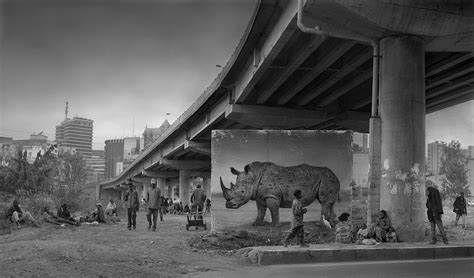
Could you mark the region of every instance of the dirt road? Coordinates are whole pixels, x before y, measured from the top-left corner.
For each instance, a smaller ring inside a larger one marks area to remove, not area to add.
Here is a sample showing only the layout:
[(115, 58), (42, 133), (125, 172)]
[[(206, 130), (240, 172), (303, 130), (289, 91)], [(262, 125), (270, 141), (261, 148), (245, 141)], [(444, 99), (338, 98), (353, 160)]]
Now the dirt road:
[[(147, 226), (145, 214), (141, 211), (138, 216), (137, 229), (130, 231), (126, 229), (126, 224), (123, 219), (115, 225), (103, 224), (95, 226), (67, 227), (63, 228), (45, 223), (41, 228), (25, 227), (20, 230), (12, 230), (11, 234), (0, 236), (0, 277), (122, 277), (126, 276), (141, 277), (179, 277), (183, 275), (198, 272), (217, 270), (233, 270), (250, 265), (233, 257), (230, 253), (192, 249), (185, 241), (194, 235), (208, 233), (202, 229), (186, 231), (185, 227), (186, 219), (185, 215), (165, 215), (165, 221), (160, 223), (156, 232), (147, 231)], [(209, 221), (209, 217), (205, 217), (205, 221)]]
[[(251, 270), (259, 267), (237, 257), (235, 250), (246, 246), (279, 245), (283, 232), (289, 228), (289, 223), (278, 229), (270, 227), (253, 227), (249, 224), (232, 234), (211, 235), (202, 229), (186, 231), (186, 215), (165, 215), (165, 221), (160, 223), (156, 232), (147, 231), (147, 224), (144, 212), (139, 212), (137, 230), (128, 231), (124, 219), (116, 224), (101, 224), (97, 226), (83, 225), (79, 227), (71, 226), (64, 228), (46, 223), (39, 228), (25, 226), (20, 230), (13, 229), (10, 233), (0, 234), (0, 277), (178, 277), (200, 273), (201, 277), (208, 271), (228, 271)], [(469, 207), (466, 222), (466, 229), (453, 228), (454, 214), (446, 210), (444, 221), (450, 242), (461, 244), (468, 241), (474, 241), (474, 207)], [(313, 222), (304, 224), (311, 235), (308, 239), (312, 244), (324, 243), (334, 238), (333, 231), (329, 231)], [(210, 223), (210, 217), (206, 216), (205, 221)], [(430, 240), (427, 232), (425, 243)]]

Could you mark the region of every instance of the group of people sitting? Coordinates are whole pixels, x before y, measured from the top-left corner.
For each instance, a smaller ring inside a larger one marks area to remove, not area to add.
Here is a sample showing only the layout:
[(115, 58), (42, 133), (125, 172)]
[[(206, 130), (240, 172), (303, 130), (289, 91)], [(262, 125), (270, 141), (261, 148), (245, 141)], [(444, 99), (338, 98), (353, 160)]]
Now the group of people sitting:
[[(105, 211), (104, 210), (101, 203), (97, 203), (95, 209), (87, 213), (87, 215), (82, 217), (82, 216), (73, 217), (66, 203), (62, 203), (55, 213), (49, 206), (45, 206), (42, 211), (43, 221), (52, 224), (64, 226), (66, 224), (78, 226), (81, 225), (81, 222), (92, 223), (96, 222), (99, 223), (106, 223), (106, 215), (117, 218), (117, 207), (113, 200), (110, 200)], [(14, 198), (12, 204), (6, 212), (6, 218), (9, 219), (19, 230), (22, 224), (30, 224), (36, 227), (40, 227), (39, 223), (29, 211), (23, 210), (18, 200)]]
[(398, 242), (397, 235), (394, 228), (391, 225), (390, 220), (385, 210), (381, 210), (379, 213), (379, 217), (376, 223), (371, 227), (367, 227), (366, 223), (361, 225), (363, 226), (358, 230), (357, 235), (357, 244), (364, 244), (368, 245), (375, 244), (381, 242), (386, 242), (393, 243)]
[[(183, 207), (182, 202), (177, 203), (173, 203), (170, 199), (169, 201), (169, 213), (172, 214), (186, 214), (191, 213), (192, 208), (187, 204)], [(202, 208), (204, 214), (210, 214), (211, 206), (211, 201), (210, 199), (206, 199), (204, 204)]]
[(380, 210), (377, 221), (369, 227), (365, 223), (358, 229), (354, 228), (350, 220), (350, 214), (345, 212), (338, 217), (339, 221), (336, 225), (335, 229), (336, 233), (336, 242), (343, 243), (354, 243), (367, 245), (371, 245), (383, 242), (398, 242), (397, 235), (394, 228), (392, 226), (389, 218), (385, 210)]
[(43, 219), (44, 221), (52, 224), (60, 225), (67, 224), (80, 226), (80, 221), (76, 221), (71, 215), (67, 207), (67, 204), (62, 204), (58, 209), (56, 215), (51, 211), (49, 207), (45, 207), (43, 211)]

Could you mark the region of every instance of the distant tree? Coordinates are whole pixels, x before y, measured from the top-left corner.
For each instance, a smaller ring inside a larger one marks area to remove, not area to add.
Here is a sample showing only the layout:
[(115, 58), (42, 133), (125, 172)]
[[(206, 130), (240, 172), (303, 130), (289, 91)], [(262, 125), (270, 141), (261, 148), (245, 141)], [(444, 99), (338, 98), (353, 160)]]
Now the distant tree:
[(470, 193), (468, 186), (467, 170), (466, 168), (468, 160), (464, 154), (461, 148), (461, 144), (457, 141), (453, 141), (446, 145), (443, 141), (444, 149), (444, 155), (441, 159), (441, 163), (440, 174), (444, 176), (441, 179), (442, 183), (441, 184), (442, 190), (444, 197), (453, 197), (458, 195), (462, 190), (468, 197)]
[(63, 174), (62, 176), (64, 183), (72, 187), (83, 186), (86, 182), (87, 174), (85, 162), (79, 154), (64, 153), (60, 159), (61, 161), (61, 170)]

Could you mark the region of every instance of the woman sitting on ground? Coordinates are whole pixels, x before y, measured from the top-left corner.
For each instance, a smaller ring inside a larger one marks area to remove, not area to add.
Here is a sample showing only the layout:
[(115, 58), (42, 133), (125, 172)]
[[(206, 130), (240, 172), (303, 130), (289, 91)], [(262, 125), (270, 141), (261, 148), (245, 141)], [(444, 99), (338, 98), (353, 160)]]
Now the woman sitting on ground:
[(376, 241), (379, 242), (386, 242), (386, 237), (388, 230), (391, 225), (390, 220), (385, 210), (381, 210), (379, 214), (379, 218), (376, 224), (375, 225), (375, 231)]
[(336, 237), (335, 240), (338, 243), (343, 243), (347, 244), (353, 242), (353, 238), (351, 234), (351, 227), (350, 214), (346, 212), (344, 212), (338, 217), (339, 221), (336, 225), (335, 228)]

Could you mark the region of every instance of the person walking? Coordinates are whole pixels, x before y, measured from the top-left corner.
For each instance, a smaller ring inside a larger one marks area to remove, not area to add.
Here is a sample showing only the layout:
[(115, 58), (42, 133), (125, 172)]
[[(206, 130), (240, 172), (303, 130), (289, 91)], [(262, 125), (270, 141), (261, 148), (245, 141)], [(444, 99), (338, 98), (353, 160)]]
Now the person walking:
[(157, 223), (157, 219), (158, 213), (161, 208), (161, 192), (160, 188), (157, 187), (157, 180), (153, 177), (150, 182), (151, 189), (147, 192), (146, 197), (146, 201), (148, 205), (148, 210), (146, 216), (147, 216), (148, 224), (149, 222), (148, 230), (152, 229), (152, 231), (156, 231)]
[[(466, 200), (464, 197), (464, 192), (460, 192), (460, 196), (458, 196), (453, 204), (453, 213), (454, 211), (456, 213), (455, 228), (458, 224), (459, 218), (463, 216), (463, 215), (467, 215), (467, 205)], [(462, 228), (465, 228), (465, 222), (463, 222)]]
[(426, 203), (428, 220), (429, 220), (431, 227), (431, 240), (430, 244), (436, 244), (437, 241), (436, 236), (436, 226), (437, 226), (442, 237), (444, 243), (448, 245), (448, 240), (445, 232), (443, 226), (442, 219), (443, 209), (441, 196), (439, 190), (431, 186), (427, 186), (426, 191), (427, 199)]
[(130, 231), (131, 230), (133, 226), (134, 231), (136, 228), (136, 216), (137, 212), (139, 209), (139, 202), (138, 193), (135, 188), (135, 187), (131, 182), (129, 185), (129, 189), (125, 194), (124, 198), (126, 207), (127, 207), (128, 217), (127, 227)]
[(282, 242), (285, 247), (287, 247), (290, 240), (296, 236), (298, 244), (302, 247), (306, 247), (308, 246), (304, 241), (303, 216), (307, 211), (307, 209), (302, 207), (302, 203), (301, 201), (302, 197), (302, 193), (300, 189), (295, 190), (294, 194), (295, 199), (293, 200), (292, 207), (293, 216), (292, 221), (292, 227), (289, 234), (285, 238)]

